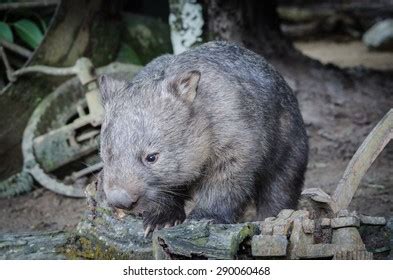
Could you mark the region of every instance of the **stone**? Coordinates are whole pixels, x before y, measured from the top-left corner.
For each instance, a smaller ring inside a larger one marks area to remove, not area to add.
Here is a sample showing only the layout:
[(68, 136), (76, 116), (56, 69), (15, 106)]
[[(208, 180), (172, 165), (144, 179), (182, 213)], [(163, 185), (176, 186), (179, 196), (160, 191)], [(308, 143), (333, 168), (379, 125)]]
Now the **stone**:
[(292, 226), (292, 221), (284, 220), (274, 224), (273, 227), (273, 235), (288, 235), (290, 234), (291, 224)]
[(323, 228), (318, 226), (318, 224), (316, 224), (316, 226), (315, 230), (313, 234), (314, 239), (314, 243), (318, 244), (323, 243), (331, 243), (332, 238), (333, 230), (332, 228), (328, 227)]
[(303, 221), (303, 231), (306, 233), (310, 234), (314, 233), (315, 227), (315, 222), (314, 220), (306, 219), (304, 220)]
[(331, 219), (327, 218), (322, 218), (321, 221), (321, 227), (323, 228), (330, 227), (331, 225)]
[(278, 219), (287, 219), (291, 217), (291, 216), (295, 211), (291, 209), (285, 209), (281, 210), (279, 214), (277, 216)]
[(370, 49), (383, 50), (393, 50), (393, 19), (386, 19), (379, 22), (372, 26), (368, 31), (364, 33), (362, 40), (365, 45)]
[(333, 230), (332, 243), (338, 245), (342, 248), (344, 247), (342, 246), (351, 246), (352, 249), (355, 248), (363, 250), (365, 249), (365, 246), (362, 240), (358, 230), (354, 227), (346, 227), (344, 228), (340, 228)]
[(255, 235), (252, 239), (251, 245), (252, 251), (252, 255), (256, 257), (273, 257), (286, 256), (288, 243), (287, 236), (283, 235)]
[(263, 222), (260, 226), (261, 234), (268, 235), (272, 235), (273, 233), (273, 225), (271, 223)]
[(378, 217), (362, 215), (361, 213), (360, 218), (360, 220), (361, 224), (370, 225), (385, 225), (386, 223), (386, 219), (383, 217)]
[(345, 217), (350, 216), (349, 211), (346, 209), (342, 209), (344, 210), (340, 210), (337, 214), (337, 217)]
[(297, 252), (297, 257), (301, 259), (324, 259), (328, 258), (337, 259), (351, 259), (355, 260), (372, 259), (373, 255), (372, 253), (366, 251), (365, 248), (359, 248), (358, 246), (349, 244), (344, 245), (330, 244), (309, 244), (305, 246), (304, 245), (304, 249)]
[(289, 235), (292, 225), (293, 219), (301, 219), (308, 216), (308, 212), (303, 210), (296, 211), (289, 209), (284, 209), (275, 217), (269, 217), (264, 220), (260, 227), (261, 230), (261, 234), (270, 235)]
[(326, 194), (322, 189), (318, 188), (309, 188), (304, 190), (303, 191), (301, 195), (303, 196), (301, 197), (309, 198), (314, 201), (328, 204), (332, 202), (330, 195)]
[(309, 218), (310, 215), (308, 211), (304, 210), (298, 210), (294, 212), (293, 213), (291, 216), (291, 220), (297, 219), (301, 218), (299, 219)]
[(276, 220), (276, 217), (267, 217), (269, 218), (265, 218), (264, 222), (271, 222)]
[(313, 235), (304, 233), (301, 219), (296, 219), (294, 220), (293, 221), (293, 225), (291, 235), (289, 241), (290, 241), (289, 246), (289, 255), (290, 259), (298, 259), (306, 254), (307, 246), (314, 243), (314, 240)]
[(338, 260), (371, 260), (373, 259), (373, 255), (372, 253), (365, 250), (357, 250), (353, 251), (337, 251), (335, 254), (333, 259)]
[(331, 227), (333, 228), (352, 227), (359, 227), (360, 225), (360, 221), (357, 217), (353, 217), (349, 216), (351, 217), (345, 217), (333, 218), (331, 221)]
[(302, 251), (298, 253), (298, 257), (302, 259), (308, 259), (325, 258), (329, 258), (334, 256), (336, 252), (336, 246), (332, 244), (313, 244), (305, 247), (305, 250)]

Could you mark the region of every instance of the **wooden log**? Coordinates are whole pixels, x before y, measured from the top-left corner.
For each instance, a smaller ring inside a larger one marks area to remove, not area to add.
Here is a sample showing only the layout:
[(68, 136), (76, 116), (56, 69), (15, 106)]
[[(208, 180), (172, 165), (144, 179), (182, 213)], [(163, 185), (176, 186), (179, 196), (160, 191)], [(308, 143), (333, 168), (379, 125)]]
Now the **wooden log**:
[(190, 221), (190, 222), (174, 227), (157, 231), (153, 235), (153, 254), (156, 259), (235, 259), (239, 256), (237, 254), (241, 245), (245, 240), (249, 239), (259, 231), (258, 227), (254, 224), (250, 223), (240, 224), (213, 224), (209, 221)]
[(145, 238), (142, 221), (141, 219), (130, 215), (125, 215), (121, 212), (116, 211), (107, 204), (103, 191), (99, 174), (99, 180), (87, 186), (86, 191), (88, 206), (88, 210), (82, 221), (78, 225), (68, 242), (63, 249), (67, 258), (74, 259), (153, 259), (151, 238)]
[(390, 141), (393, 137), (393, 109), (390, 109), (388, 113), (384, 117), (374, 128), (367, 137), (357, 151), (349, 163), (332, 197), (333, 201), (332, 205), (332, 210), (336, 213), (341, 210), (348, 208), (349, 205), (359, 185), (361, 180), (371, 166), (372, 164), (384, 148)]
[(61, 231), (51, 232), (18, 234), (6, 234), (0, 235), (0, 259), (29, 260), (64, 259), (67, 257), (58, 249), (66, 243), (68, 237), (68, 233)]

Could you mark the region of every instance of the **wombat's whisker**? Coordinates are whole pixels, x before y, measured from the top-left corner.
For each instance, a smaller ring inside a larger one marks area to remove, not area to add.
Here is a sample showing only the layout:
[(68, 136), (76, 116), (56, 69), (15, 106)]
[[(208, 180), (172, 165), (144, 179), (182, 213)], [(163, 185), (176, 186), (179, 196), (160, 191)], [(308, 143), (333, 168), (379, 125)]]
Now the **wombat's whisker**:
[(80, 163), (84, 165), (86, 167), (90, 167), (93, 165), (86, 163), (88, 162), (81, 161)]
[[(94, 171), (90, 171), (89, 173), (88, 171), (86, 175), (90, 175), (94, 177), (95, 180), (98, 180), (98, 176), (96, 175), (100, 172)], [(81, 161), (81, 165), (82, 163), (86, 168), (90, 168), (96, 165), (97, 165), (97, 163), (95, 164), (89, 164), (83, 161)]]

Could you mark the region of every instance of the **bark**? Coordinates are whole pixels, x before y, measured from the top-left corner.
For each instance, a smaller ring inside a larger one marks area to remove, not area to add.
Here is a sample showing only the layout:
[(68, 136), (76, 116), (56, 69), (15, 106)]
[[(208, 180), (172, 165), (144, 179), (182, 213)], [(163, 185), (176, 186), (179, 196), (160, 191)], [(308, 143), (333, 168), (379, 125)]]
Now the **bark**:
[(0, 235), (0, 260), (10, 259), (17, 260), (42, 260), (65, 259), (65, 255), (58, 249), (62, 246), (65, 245), (68, 237), (68, 233), (61, 231), (57, 231), (55, 232), (32, 233), (24, 234), (4, 234)]
[(208, 40), (225, 40), (238, 42), (251, 49), (267, 57), (281, 55), (285, 55), (289, 52), (293, 52), (292, 44), (282, 35), (279, 25), (279, 19), (276, 10), (276, 5), (275, 1), (263, 1), (253, 0), (249, 1), (229, 0), (212, 0), (214, 1), (203, 0), (204, 7), (205, 31)]

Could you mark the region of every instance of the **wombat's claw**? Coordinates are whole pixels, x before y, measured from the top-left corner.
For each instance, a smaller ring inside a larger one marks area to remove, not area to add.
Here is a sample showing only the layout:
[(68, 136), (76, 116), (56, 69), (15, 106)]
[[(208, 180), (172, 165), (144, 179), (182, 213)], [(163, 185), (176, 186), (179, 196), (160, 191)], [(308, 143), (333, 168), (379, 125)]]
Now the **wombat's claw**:
[(145, 238), (149, 236), (149, 234), (155, 231), (159, 230), (163, 228), (168, 228), (182, 224), (182, 221), (180, 220), (176, 220), (173, 222), (168, 222), (164, 224), (166, 225), (160, 224), (159, 224), (154, 227), (151, 224), (147, 225), (144, 231), (144, 236)]

